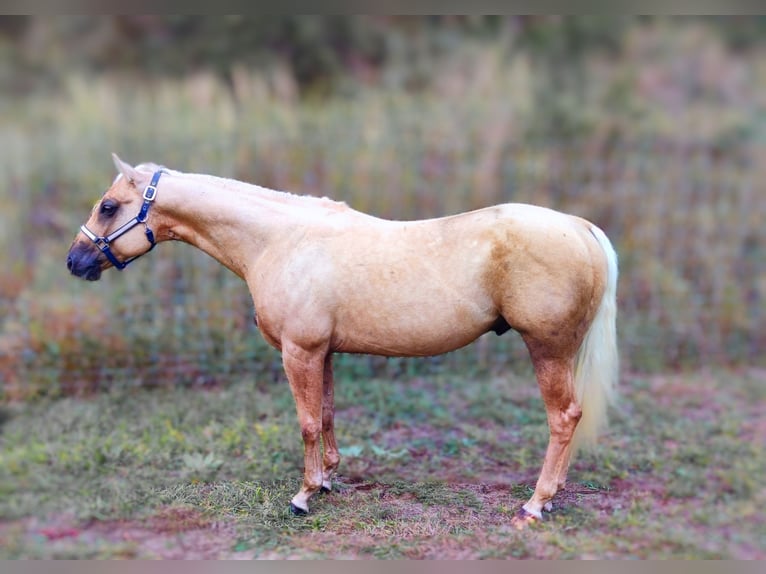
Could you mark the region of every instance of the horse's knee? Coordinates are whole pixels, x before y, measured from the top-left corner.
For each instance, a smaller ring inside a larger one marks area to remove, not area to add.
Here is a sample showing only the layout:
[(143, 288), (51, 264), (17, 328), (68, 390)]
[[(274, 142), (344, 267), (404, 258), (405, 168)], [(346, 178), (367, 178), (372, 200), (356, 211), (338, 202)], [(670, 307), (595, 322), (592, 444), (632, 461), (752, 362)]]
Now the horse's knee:
[(322, 428), (321, 424), (317, 421), (311, 420), (303, 420), (300, 424), (302, 438), (305, 444), (316, 442), (320, 435)]

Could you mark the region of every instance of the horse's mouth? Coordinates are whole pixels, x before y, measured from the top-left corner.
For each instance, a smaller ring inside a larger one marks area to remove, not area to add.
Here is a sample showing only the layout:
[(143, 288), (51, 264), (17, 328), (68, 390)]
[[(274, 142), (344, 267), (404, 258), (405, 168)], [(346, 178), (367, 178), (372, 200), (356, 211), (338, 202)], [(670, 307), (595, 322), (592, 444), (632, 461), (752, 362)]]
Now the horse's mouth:
[(86, 270), (84, 274), (78, 276), (88, 281), (96, 281), (100, 279), (101, 275), (101, 270), (100, 266), (94, 266), (96, 267), (91, 267)]
[(67, 267), (72, 275), (88, 281), (96, 281), (100, 279), (102, 271), (102, 263), (100, 253), (95, 255), (88, 250), (73, 247), (70, 251), (67, 257)]
[(100, 279), (102, 271), (100, 265), (96, 264), (96, 265), (89, 266), (86, 268), (70, 268), (70, 272), (75, 276), (82, 279), (89, 281), (96, 281)]

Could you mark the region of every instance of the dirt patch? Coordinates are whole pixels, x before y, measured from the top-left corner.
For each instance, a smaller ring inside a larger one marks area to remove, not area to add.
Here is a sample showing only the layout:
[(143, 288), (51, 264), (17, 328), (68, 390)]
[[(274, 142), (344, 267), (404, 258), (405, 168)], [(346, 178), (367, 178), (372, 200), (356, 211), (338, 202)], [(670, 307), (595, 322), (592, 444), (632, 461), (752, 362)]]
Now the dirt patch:
[(0, 524), (0, 540), (4, 543), (14, 532), (25, 546), (35, 547), (41, 555), (54, 558), (67, 557), (73, 548), (85, 546), (95, 549), (99, 558), (172, 559), (206, 560), (252, 558), (252, 552), (237, 552), (233, 550), (237, 540), (235, 524), (213, 521), (192, 508), (166, 508), (151, 516), (140, 519), (79, 522), (71, 516), (63, 515), (41, 519), (32, 518)]

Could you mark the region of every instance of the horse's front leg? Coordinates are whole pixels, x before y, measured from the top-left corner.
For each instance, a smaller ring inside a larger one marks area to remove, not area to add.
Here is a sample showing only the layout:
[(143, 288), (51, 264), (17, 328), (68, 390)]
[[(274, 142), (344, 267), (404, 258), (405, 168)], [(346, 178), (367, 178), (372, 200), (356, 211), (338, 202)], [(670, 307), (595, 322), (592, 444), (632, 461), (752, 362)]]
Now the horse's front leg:
[(322, 491), (332, 491), (332, 478), (340, 462), (340, 456), (334, 432), (334, 384), (332, 362), (332, 355), (328, 352), (324, 364), (323, 383), (322, 406), (322, 435), (324, 451), (323, 456), (323, 472)]
[(283, 363), (295, 402), (299, 423), (304, 444), (304, 477), (301, 489), (291, 500), (291, 509), (294, 514), (305, 514), (309, 511), (308, 502), (312, 495), (323, 486), (323, 475), (320, 444), (320, 436), (322, 432), (323, 374), (325, 364), (326, 350), (308, 350), (288, 341), (282, 344)]

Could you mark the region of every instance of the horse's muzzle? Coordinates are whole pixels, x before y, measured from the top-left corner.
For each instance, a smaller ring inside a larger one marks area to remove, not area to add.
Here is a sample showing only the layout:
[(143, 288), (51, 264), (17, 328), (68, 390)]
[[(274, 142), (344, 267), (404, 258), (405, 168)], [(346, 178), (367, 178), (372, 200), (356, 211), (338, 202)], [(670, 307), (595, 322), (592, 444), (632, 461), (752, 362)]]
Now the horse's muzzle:
[(67, 267), (72, 274), (80, 278), (90, 281), (95, 281), (100, 279), (102, 268), (102, 261), (101, 252), (92, 246), (81, 243), (76, 243), (71, 248), (67, 257)]

